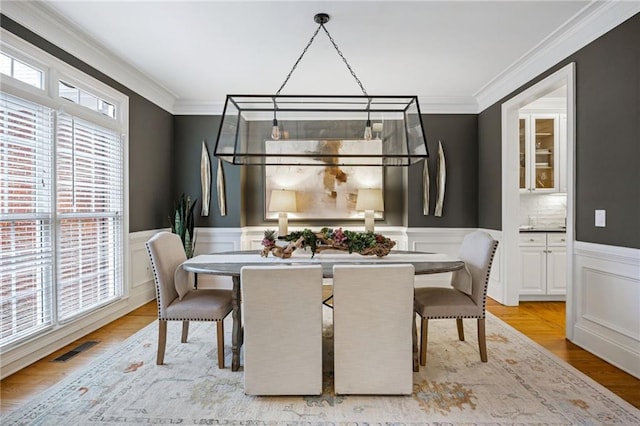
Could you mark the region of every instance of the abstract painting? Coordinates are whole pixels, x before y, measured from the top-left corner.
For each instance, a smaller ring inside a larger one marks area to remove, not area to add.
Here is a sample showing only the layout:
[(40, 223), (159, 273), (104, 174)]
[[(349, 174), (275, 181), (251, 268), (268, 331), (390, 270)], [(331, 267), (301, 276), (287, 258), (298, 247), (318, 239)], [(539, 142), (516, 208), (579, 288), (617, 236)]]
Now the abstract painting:
[[(383, 166), (347, 166), (337, 165), (337, 158), (329, 157), (317, 157), (317, 166), (281, 165), (265, 165), (265, 219), (276, 219), (279, 213), (268, 211), (271, 191), (279, 188), (296, 191), (297, 212), (289, 214), (289, 220), (328, 219), (360, 219), (364, 217), (364, 213), (355, 210), (358, 188), (383, 188)], [(267, 154), (276, 155), (282, 152), (299, 153), (307, 158), (315, 153), (323, 155), (331, 154), (340, 155), (371, 153), (382, 154), (382, 143), (381, 139), (363, 140), (333, 140), (303, 141), (282, 140), (276, 141), (266, 141), (265, 146)], [(383, 218), (383, 212), (375, 212), (375, 218)], [(295, 157), (282, 160), (291, 163), (295, 163)]]

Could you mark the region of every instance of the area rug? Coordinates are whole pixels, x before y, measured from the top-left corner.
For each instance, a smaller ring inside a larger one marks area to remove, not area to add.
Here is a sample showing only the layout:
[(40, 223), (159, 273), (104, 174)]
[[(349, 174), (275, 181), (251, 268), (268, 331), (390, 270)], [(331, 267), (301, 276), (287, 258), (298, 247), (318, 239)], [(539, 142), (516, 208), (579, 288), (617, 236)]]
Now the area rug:
[[(640, 411), (635, 408), (489, 313), (486, 326), (489, 363), (480, 363), (474, 319), (465, 321), (466, 341), (458, 341), (455, 320), (430, 321), (429, 332), (428, 365), (414, 375), (414, 393), (410, 396), (336, 396), (333, 391), (333, 378), (331, 310), (325, 309), (324, 392), (321, 396), (295, 397), (247, 397), (243, 391), (243, 371), (230, 371), (231, 347), (226, 348), (226, 369), (217, 369), (214, 323), (192, 323), (188, 343), (180, 344), (180, 322), (169, 323), (165, 365), (156, 366), (157, 321), (129, 338), (118, 349), (102, 356), (84, 370), (62, 381), (35, 399), (0, 419), (2, 425), (123, 425), (148, 424), (233, 425), (321, 425), (325, 424), (490, 425), (640, 425)], [(232, 330), (229, 317), (225, 329)], [(230, 334), (226, 332), (225, 340), (229, 346)]]

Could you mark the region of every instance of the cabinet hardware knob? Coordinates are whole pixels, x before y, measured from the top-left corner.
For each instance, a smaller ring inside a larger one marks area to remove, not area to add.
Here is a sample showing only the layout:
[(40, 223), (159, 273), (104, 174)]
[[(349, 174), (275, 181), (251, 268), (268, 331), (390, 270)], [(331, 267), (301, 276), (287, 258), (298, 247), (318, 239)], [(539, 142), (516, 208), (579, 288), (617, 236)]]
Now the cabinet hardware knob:
[(565, 242), (565, 239), (563, 238), (560, 240), (563, 242)]
[(530, 242), (534, 242), (535, 240), (532, 238), (530, 238)]

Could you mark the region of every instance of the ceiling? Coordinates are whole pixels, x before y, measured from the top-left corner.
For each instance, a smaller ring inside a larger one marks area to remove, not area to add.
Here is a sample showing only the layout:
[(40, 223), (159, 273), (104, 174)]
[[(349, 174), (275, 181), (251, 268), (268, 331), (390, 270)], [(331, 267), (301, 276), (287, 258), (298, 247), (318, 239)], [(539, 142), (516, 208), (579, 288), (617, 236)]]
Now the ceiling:
[[(71, 1), (48, 0), (40, 4), (58, 20), (66, 21), (92, 43), (97, 43), (166, 90), (181, 104), (223, 103), (226, 94), (272, 94), (276, 92), (317, 27), (312, 17), (320, 11), (332, 16), (326, 26), (368, 93), (374, 95), (417, 95), (422, 103), (437, 99), (447, 102), (472, 102), (508, 70), (551, 38), (568, 29), (594, 3), (590, 1), (246, 1)], [(360, 89), (324, 33), (320, 32), (282, 92), (286, 94), (361, 94)]]

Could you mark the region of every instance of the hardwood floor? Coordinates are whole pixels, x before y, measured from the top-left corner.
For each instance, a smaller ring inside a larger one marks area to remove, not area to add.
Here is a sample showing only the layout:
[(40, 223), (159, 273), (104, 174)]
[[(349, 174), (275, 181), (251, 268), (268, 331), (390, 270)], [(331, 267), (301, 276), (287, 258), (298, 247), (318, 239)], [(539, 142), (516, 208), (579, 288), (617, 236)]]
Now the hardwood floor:
[[(128, 337), (155, 320), (157, 316), (156, 302), (153, 301), (62, 349), (6, 378), (0, 382), (0, 412), (5, 413), (11, 411), (73, 372), (81, 369), (101, 354), (118, 345)], [(556, 355), (638, 408), (640, 408), (640, 380), (637, 379), (578, 347), (565, 339), (565, 318), (563, 302), (525, 302), (516, 307), (505, 307), (489, 299), (488, 310)], [(52, 362), (52, 360), (83, 343), (97, 339), (101, 343), (64, 362)]]

